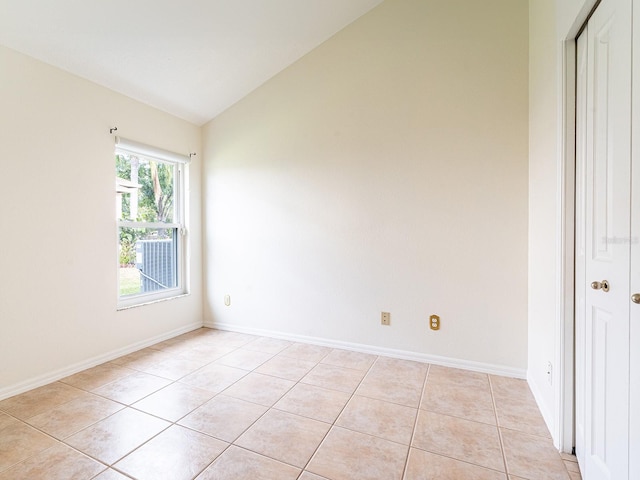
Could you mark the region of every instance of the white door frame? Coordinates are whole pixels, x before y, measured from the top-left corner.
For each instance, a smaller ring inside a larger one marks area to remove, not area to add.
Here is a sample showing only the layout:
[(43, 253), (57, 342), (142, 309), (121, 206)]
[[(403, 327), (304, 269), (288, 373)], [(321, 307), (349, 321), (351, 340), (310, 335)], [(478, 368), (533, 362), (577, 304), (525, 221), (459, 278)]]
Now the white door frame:
[[(640, 293), (640, 246), (636, 243), (640, 234), (640, 219), (638, 215), (640, 209), (640, 169), (633, 167), (640, 164), (640, 155), (637, 147), (640, 143), (640, 100), (633, 96), (633, 89), (640, 84), (640, 49), (634, 49), (632, 60), (632, 173), (631, 209), (632, 214), (631, 235), (631, 270), (632, 274), (630, 280), (631, 294)], [(638, 311), (639, 305), (631, 305), (630, 322), (630, 337), (631, 341), (630, 356), (630, 405), (634, 405), (640, 397), (640, 350), (635, 347), (640, 337), (640, 315)], [(629, 429), (629, 478), (640, 478), (640, 414), (637, 409), (630, 408)], [(634, 33), (640, 31), (640, 11), (635, 1), (632, 6), (632, 38), (633, 44), (638, 44), (637, 37)]]
[(557, 420), (553, 434), (557, 448), (563, 452), (571, 453), (574, 445), (574, 330), (575, 314), (574, 310), (575, 292), (574, 277), (575, 255), (575, 152), (576, 64), (576, 39), (586, 21), (600, 0), (586, 0), (568, 32), (561, 32), (558, 38), (562, 38), (559, 59), (561, 65), (559, 82), (560, 86), (559, 118), (559, 143), (557, 177), (558, 191), (558, 222), (560, 234), (557, 240), (558, 273), (556, 281), (557, 289), (559, 293), (556, 314), (556, 330), (555, 361), (558, 380), (555, 386), (555, 416)]

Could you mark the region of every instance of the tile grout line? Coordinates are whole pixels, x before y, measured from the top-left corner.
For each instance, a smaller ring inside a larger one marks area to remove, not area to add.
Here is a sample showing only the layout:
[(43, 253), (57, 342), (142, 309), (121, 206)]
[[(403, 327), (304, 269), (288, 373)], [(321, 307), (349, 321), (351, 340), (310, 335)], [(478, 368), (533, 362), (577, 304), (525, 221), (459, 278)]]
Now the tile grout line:
[[(249, 401), (250, 400), (239, 399), (262, 407), (266, 407), (266, 411), (262, 414), (236, 437), (232, 441), (224, 443), (228, 443), (227, 447), (210, 462), (192, 479), (196, 479), (198, 475), (200, 475), (207, 469), (227, 451), (232, 446), (269, 459), (291, 466), (295, 468), (299, 468), (301, 467), (294, 466), (280, 460), (274, 459), (266, 455), (259, 453), (236, 444), (235, 442), (242, 436), (268, 413), (272, 410), (279, 399), (271, 406), (267, 406), (253, 402)], [(272, 357), (259, 365), (252, 370), (249, 370), (247, 374), (239, 379), (235, 382), (227, 387), (223, 390), (217, 393), (209, 400), (205, 404), (214, 399), (220, 395), (223, 395), (226, 390), (231, 387), (251, 373), (258, 373), (262, 375), (269, 376), (272, 378), (276, 378), (281, 379), (280, 377), (276, 377), (272, 375), (262, 374), (255, 371), (261, 366), (272, 358), (278, 355), (288, 347), (286, 347), (279, 352), (271, 355)], [(280, 398), (281, 399), (288, 393), (297, 385), (299, 384), (299, 381), (292, 382), (294, 383)], [(214, 436), (198, 431), (186, 426), (178, 425), (187, 429), (221, 440)], [(314, 366), (310, 371), (322, 361), (330, 352), (323, 356), (320, 360), (318, 360)], [(202, 405), (192, 411), (184, 415), (180, 420), (187, 416), (202, 406)], [(230, 354), (244, 346), (240, 346), (235, 348)], [(230, 399), (231, 398), (237, 398), (227, 395)], [(302, 469), (300, 475), (305, 471)], [(215, 360), (209, 363), (208, 365), (216, 361)], [(293, 357), (284, 357), (287, 358), (295, 358)], [(270, 353), (269, 351), (264, 353)], [(275, 409), (277, 411), (281, 410)]]
[[(371, 364), (357, 385), (347, 401), (336, 416), (329, 428), (327, 432), (322, 439), (301, 471), (301, 472), (297, 478), (299, 479), (305, 472), (307, 468), (325, 442), (329, 434), (336, 425), (336, 423), (343, 413), (347, 406), (352, 400), (361, 384), (369, 374), (371, 370), (377, 362), (380, 357), (375, 355), (375, 360)], [(338, 349), (332, 349), (333, 351)]]
[(490, 388), (493, 407), (495, 417), (496, 421), (496, 427), (500, 444), (505, 474), (508, 479), (509, 477), (508, 464), (505, 451), (504, 442), (497, 412), (496, 397), (495, 399), (493, 383), (490, 375), (487, 375), (488, 380)]
[(416, 411), (416, 417), (414, 423), (405, 461), (405, 463), (402, 474), (402, 479), (406, 478), (408, 467), (409, 462), (409, 458), (413, 444), (417, 427), (418, 420), (420, 413), (422, 403), (427, 386), (429, 375), (431, 368), (431, 364), (428, 364), (427, 371), (424, 379), (419, 402), (418, 403), (418, 407)]
[[(439, 451), (427, 449), (412, 445), (411, 447), (418, 450), (449, 459), (489, 471), (504, 474), (508, 479), (508, 474), (504, 471), (499, 470), (464, 459)], [(497, 427), (497, 425), (491, 424), (454, 415), (424, 408), (425, 409), (419, 409), (418, 413), (419, 415), (420, 411), (434, 413), (441, 416), (445, 416), (450, 418), (462, 420), (486, 426)], [(503, 455), (502, 448), (502, 442), (501, 445), (501, 455)], [(427, 380), (425, 380), (425, 392), (426, 390), (426, 384)], [(417, 418), (416, 420), (416, 427), (417, 425)], [(414, 431), (414, 437), (415, 435), (415, 429)], [(413, 445), (413, 437), (412, 439), (412, 443)], [(429, 369), (431, 369), (431, 365)]]
[[(129, 368), (135, 372), (142, 373), (155, 376), (159, 378), (163, 378), (170, 381), (170, 383), (161, 388), (150, 393), (136, 400), (130, 404), (126, 404), (116, 400), (114, 400), (99, 394), (91, 391), (85, 390), (84, 391), (117, 403), (121, 404), (125, 407), (104, 418), (85, 427), (71, 435), (70, 435), (63, 440), (62, 441), (65, 445), (76, 450), (84, 455), (97, 461), (102, 464), (107, 466), (107, 470), (111, 469), (130, 478), (128, 474), (125, 473), (120, 469), (114, 466), (119, 462), (124, 459), (150, 442), (159, 436), (173, 426), (179, 426), (177, 427), (187, 428), (177, 424), (184, 416), (179, 419), (175, 421), (171, 421), (153, 414), (143, 411), (133, 406), (136, 403), (143, 400), (148, 397), (167, 388), (172, 385), (179, 383), (177, 380), (166, 379), (166, 377), (162, 377), (145, 372), (129, 367), (125, 366), (125, 368)], [(113, 416), (114, 415), (127, 409), (128, 408), (134, 410), (134, 411), (148, 415), (163, 421), (169, 423), (169, 425), (130, 451), (112, 463), (111, 464), (107, 464), (103, 461), (97, 458), (91, 456), (87, 453), (82, 452), (64, 441), (79, 432), (85, 430), (90, 427)], [(228, 446), (224, 450), (205, 467), (206, 469), (219, 456), (227, 450)], [(204, 365), (198, 369), (196, 371), (216, 361), (218, 359), (215, 359), (210, 362)], [(120, 380), (120, 379), (107, 383), (96, 388), (101, 388), (106, 385), (113, 383)], [(198, 432), (190, 428), (189, 430), (202, 434), (202, 432)], [(212, 399), (219, 394), (217, 392), (212, 398)], [(132, 374), (121, 377), (126, 378)], [(209, 435), (212, 438), (216, 438)], [(201, 473), (203, 472), (199, 472), (198, 475)]]
[[(38, 415), (34, 415), (24, 420), (3, 410), (2, 412), (22, 424), (32, 429), (54, 441), (56, 444), (34, 453), (23, 459), (0, 470), (0, 473), (7, 471), (19, 464), (24, 462), (38, 455), (40, 455), (58, 446), (64, 446), (106, 467), (107, 470), (110, 466), (103, 461), (93, 457), (87, 453), (81, 451), (75, 447), (65, 442), (66, 439), (85, 429), (83, 428), (62, 439), (58, 439), (51, 434), (34, 425), (27, 423), (29, 419)], [(95, 422), (90, 425), (91, 426), (113, 415), (118, 412), (113, 413), (107, 416), (103, 419)], [(74, 400), (73, 399), (58, 405), (50, 410), (69, 403)], [(128, 406), (124, 405), (124, 408), (117, 411), (121, 411)], [(86, 391), (75, 387), (73, 387), (79, 390)]]
[[(227, 452), (232, 445), (237, 447), (233, 442), (243, 434), (238, 435), (233, 441), (227, 442), (216, 437), (199, 431), (183, 425), (178, 425), (177, 421), (178, 422), (183, 419), (208, 402), (213, 400), (224, 392), (224, 389), (220, 392), (216, 393), (213, 397), (194, 409), (178, 419), (174, 424), (178, 426), (200, 434), (206, 435), (217, 440), (227, 443), (227, 446), (195, 475), (191, 478), (194, 479), (200, 475), (207, 469), (226, 452)], [(261, 418), (265, 415), (268, 410), (253, 422), (248, 429), (252, 426)], [(230, 387), (246, 376), (245, 375), (232, 384), (227, 387), (228, 388)], [(205, 365), (209, 365), (215, 361), (215, 360)], [(174, 383), (178, 383), (177, 379)], [(133, 450), (131, 453), (136, 450)], [(251, 373), (252, 371), (248, 372)]]
[[(230, 388), (241, 380), (248, 376), (251, 373), (255, 373), (255, 370), (260, 367), (262, 363), (250, 371), (249, 369), (246, 374), (234, 382), (223, 389), (222, 391), (215, 393), (213, 397), (184, 415), (174, 422), (173, 421), (171, 426), (177, 426), (210, 437), (228, 444), (217, 456), (216, 456), (199, 471), (192, 479), (196, 478), (200, 475), (214, 463), (226, 452), (233, 446), (237, 448), (244, 448), (234, 443), (236, 441), (248, 430), (254, 425), (270, 411), (272, 407), (267, 407), (267, 410), (248, 426), (244, 431), (231, 441), (227, 442), (214, 436), (191, 428), (183, 425), (178, 424), (178, 422), (185, 418), (203, 405), (213, 400), (220, 395), (221, 395), (229, 388)], [(216, 361), (225, 356), (235, 352), (243, 347), (243, 346), (251, 343), (251, 341), (246, 343), (235, 348), (229, 352), (215, 359), (196, 370), (197, 371), (216, 362)], [(139, 446), (120, 459), (121, 460), (125, 458), (159, 435), (171, 427), (167, 427), (167, 428)], [(189, 386), (193, 388), (200, 388), (198, 387), (194, 387), (190, 385), (179, 382), (179, 379), (174, 381), (169, 385), (168, 385), (162, 389), (167, 387), (176, 383), (183, 385)], [(264, 407), (266, 406), (245, 400), (250, 403)], [(275, 357), (278, 353), (273, 354), (271, 358)], [(283, 396), (291, 390), (292, 386)], [(183, 378), (186, 376), (191, 374), (188, 374), (179, 378)], [(155, 417), (160, 419), (167, 420), (160, 417)], [(261, 455), (256, 452), (251, 452), (259, 455)], [(146, 412), (142, 412), (147, 414), (152, 415)], [(236, 367), (229, 367), (232, 368), (238, 368)], [(229, 398), (235, 398), (234, 396)], [(266, 360), (264, 363), (269, 360)], [(159, 391), (163, 389), (157, 390)], [(137, 400), (139, 401), (143, 399)], [(130, 408), (134, 408), (133, 406)]]
[[(125, 458), (141, 448), (148, 443), (173, 426), (184, 428), (197, 433), (202, 434), (214, 439), (219, 440), (218, 438), (190, 428), (185, 426), (180, 425), (177, 423), (192, 412), (192, 410), (174, 422), (170, 422), (171, 425), (147, 440), (132, 450), (111, 465), (114, 465)], [(194, 479), (200, 475), (208, 468), (233, 445), (236, 446), (231, 442), (224, 442), (228, 444), (221, 452), (208, 463), (204, 466), (202, 470), (200, 471), (194, 476), (191, 478)], [(203, 403), (203, 405), (208, 402), (214, 399), (228, 388), (229, 388), (247, 376), (248, 374), (253, 372), (253, 370), (249, 370), (247, 374), (237, 380), (220, 392), (218, 392), (210, 399)], [(191, 386), (186, 384), (182, 384), (179, 380), (175, 380), (168, 385), (140, 399), (135, 402), (140, 401), (155, 393), (174, 384), (179, 383), (183, 385)], [(193, 372), (192, 373), (212, 364), (225, 355), (223, 355), (214, 359)], [(148, 415), (151, 415), (162, 420), (167, 421), (167, 420), (161, 417), (144, 412), (133, 407), (133, 404), (128, 407), (140, 412), (144, 413)], [(234, 348), (229, 352), (227, 354), (234, 352), (244, 345), (239, 346)], [(112, 466), (108, 467), (115, 470), (119, 473), (124, 473), (120, 470)], [(252, 342), (247, 342), (245, 345)], [(200, 407), (196, 407), (195, 410)], [(256, 423), (254, 422), (251, 426)], [(234, 441), (237, 440), (238, 436)], [(125, 475), (128, 477), (128, 474)], [(184, 375), (186, 376), (190, 374)], [(262, 418), (263, 414), (260, 418)], [(184, 377), (179, 378), (185, 378)]]
[[(174, 380), (168, 379), (170, 383), (161, 388), (142, 397), (131, 404), (124, 404), (121, 402), (108, 398), (96, 393), (81, 389), (81, 390), (120, 404), (124, 406), (124, 408), (119, 410), (108, 416), (90, 425), (83, 428), (79, 432), (84, 430), (124, 410), (128, 408), (147, 415), (153, 416), (153, 417), (171, 424), (159, 432), (148, 439), (115, 461), (111, 464), (107, 464), (101, 460), (93, 457), (86, 453), (82, 452), (74, 447), (63, 441), (62, 439), (61, 443), (98, 462), (102, 464), (107, 466), (107, 470), (111, 469), (126, 476), (126, 477), (130, 478), (128, 474), (124, 473), (121, 469), (119, 469), (113, 465), (117, 464), (120, 461), (127, 457), (144, 446), (163, 433), (173, 426), (190, 429), (189, 430), (197, 433), (206, 435), (217, 440), (221, 440), (215, 437), (203, 433), (178, 424), (177, 422), (179, 421), (191, 412), (186, 414), (175, 421), (171, 421), (153, 414), (140, 410), (132, 405), (136, 403), (166, 388), (177, 383), (180, 383), (179, 380)], [(233, 443), (229, 442), (226, 448), (202, 469), (196, 476), (197, 477), (228, 449)], [(213, 363), (221, 357), (218, 357), (207, 363), (194, 371), (193, 373)], [(209, 401), (216, 397), (223, 392), (217, 392)], [(228, 388), (246, 376), (245, 375), (232, 384), (224, 389)], [(242, 347), (242, 346), (235, 347), (230, 353)], [(139, 370), (134, 369), (130, 367), (125, 368), (130, 368), (136, 372), (140, 372)], [(75, 435), (76, 431), (75, 433), (65, 438), (65, 439)], [(109, 382), (105, 385), (109, 384), (119, 380), (119, 379), (113, 382)], [(252, 372), (253, 371), (248, 371), (247, 375)], [(167, 378), (163, 377), (157, 376), (160, 378)], [(125, 378), (131, 375), (126, 375)], [(141, 372), (143, 373), (147, 374), (147, 372)], [(172, 356), (176, 356), (173, 353)], [(97, 388), (101, 388), (103, 385)]]

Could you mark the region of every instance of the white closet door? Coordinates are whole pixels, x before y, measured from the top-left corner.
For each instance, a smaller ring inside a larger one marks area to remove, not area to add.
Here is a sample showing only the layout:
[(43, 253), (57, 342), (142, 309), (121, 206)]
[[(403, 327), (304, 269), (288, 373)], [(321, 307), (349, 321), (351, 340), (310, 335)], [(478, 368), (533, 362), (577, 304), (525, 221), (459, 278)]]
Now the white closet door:
[(577, 378), (577, 411), (581, 416), (576, 423), (576, 433), (582, 437), (576, 441), (577, 454), (586, 480), (629, 480), (629, 318), (630, 232), (631, 106), (631, 0), (603, 0), (589, 21), (586, 33), (586, 48), (582, 42), (578, 46), (586, 49), (586, 89), (581, 77), (577, 83), (587, 98), (578, 98), (578, 113), (584, 116), (578, 137), (583, 143), (583, 151), (578, 147), (578, 172), (584, 167), (584, 208), (582, 220), (578, 209), (579, 232), (584, 227), (584, 264), (576, 267), (577, 278), (583, 283), (576, 286), (577, 310), (577, 341), (583, 342), (578, 349)]
[[(632, 301), (630, 305), (630, 335), (629, 339), (630, 349), (630, 407), (629, 479), (640, 479), (640, 304)], [(640, 105), (636, 105), (640, 99), (635, 99), (634, 104), (634, 150), (634, 154), (632, 172), (632, 225), (631, 248), (631, 294), (640, 296), (640, 127)], [(640, 93), (640, 81), (636, 90)], [(633, 297), (636, 302), (638, 297)]]
[[(634, 5), (633, 20), (633, 107), (632, 120), (633, 129), (632, 138), (632, 178), (631, 235), (631, 253), (630, 290), (632, 295), (640, 294), (640, 1), (636, 1)], [(630, 413), (629, 462), (629, 479), (640, 479), (640, 304), (630, 301), (630, 335), (629, 339), (630, 351)]]

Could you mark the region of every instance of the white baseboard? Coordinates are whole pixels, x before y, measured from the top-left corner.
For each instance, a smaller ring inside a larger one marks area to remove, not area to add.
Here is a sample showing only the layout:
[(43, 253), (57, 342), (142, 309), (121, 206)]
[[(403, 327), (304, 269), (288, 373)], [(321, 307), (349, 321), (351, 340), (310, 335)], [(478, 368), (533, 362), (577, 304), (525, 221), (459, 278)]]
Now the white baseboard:
[(287, 333), (239, 326), (230, 324), (205, 321), (203, 327), (262, 336), (298, 342), (330, 347), (383, 356), (415, 361), (491, 374), (526, 379), (526, 370), (504, 366), (421, 353), (362, 344)]
[(543, 396), (540, 389), (537, 384), (529, 373), (527, 373), (526, 379), (530, 389), (533, 395), (539, 410), (552, 437), (555, 446), (559, 447), (555, 433), (556, 432), (555, 427), (551, 413), (547, 405), (543, 400)]
[(15, 384), (0, 388), (0, 400), (2, 400), (27, 391), (56, 381), (68, 376), (114, 359), (160, 342), (194, 330), (203, 327), (202, 322), (195, 322), (185, 326), (135, 343), (74, 364), (54, 371), (49, 372)]

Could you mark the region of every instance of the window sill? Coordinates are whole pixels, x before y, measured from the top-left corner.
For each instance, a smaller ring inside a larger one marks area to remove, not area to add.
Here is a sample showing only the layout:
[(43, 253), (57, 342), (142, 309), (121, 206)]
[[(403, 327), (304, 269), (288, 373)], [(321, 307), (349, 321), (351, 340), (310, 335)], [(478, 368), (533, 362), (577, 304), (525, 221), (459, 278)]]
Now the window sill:
[(116, 310), (118, 311), (122, 311), (136, 308), (154, 304), (184, 298), (190, 296), (190, 293), (184, 293), (164, 298), (155, 299), (141, 302), (143, 303), (138, 303), (130, 305), (119, 305)]

